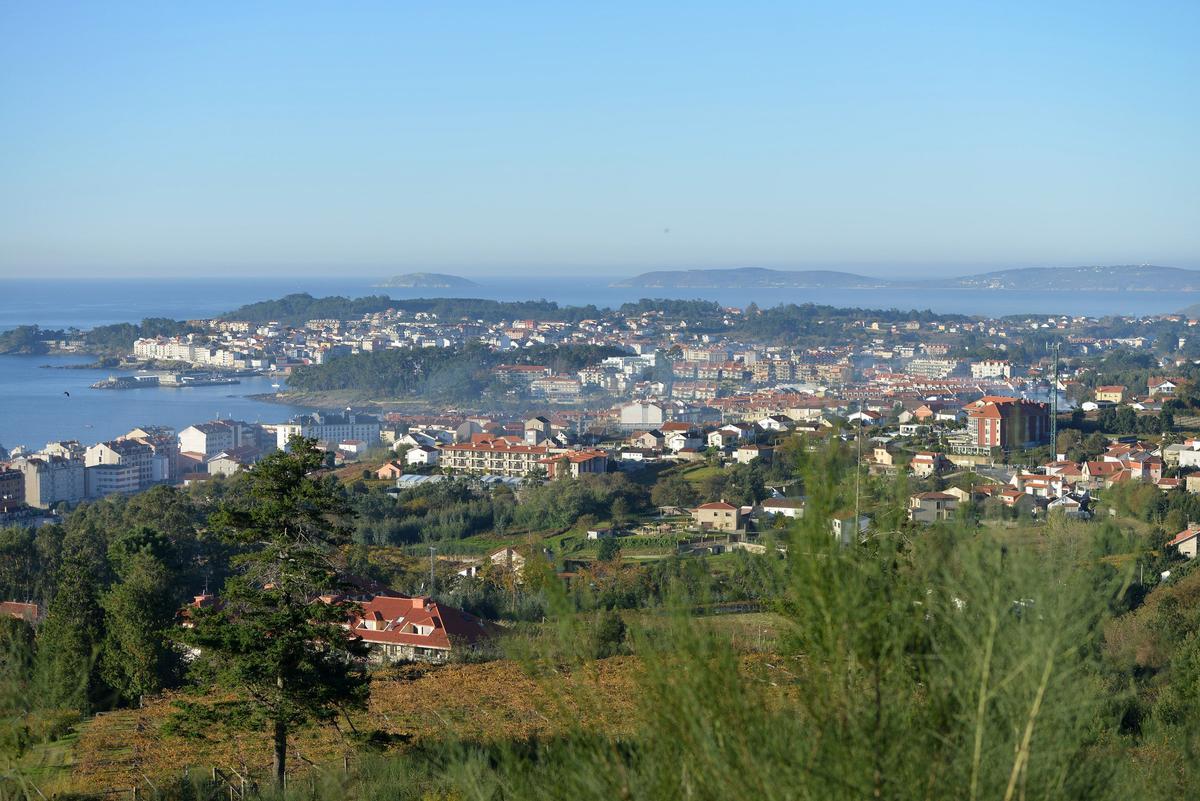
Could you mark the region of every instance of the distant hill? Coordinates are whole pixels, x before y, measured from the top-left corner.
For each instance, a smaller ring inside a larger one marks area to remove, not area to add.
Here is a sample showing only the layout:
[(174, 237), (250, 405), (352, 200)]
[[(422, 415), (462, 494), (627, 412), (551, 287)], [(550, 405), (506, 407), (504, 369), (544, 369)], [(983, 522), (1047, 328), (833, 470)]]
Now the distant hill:
[(457, 289), (478, 287), (477, 283), (463, 277), (445, 274), (421, 272), (396, 275), (373, 286), (382, 288)]
[(1064, 291), (1078, 289), (1097, 291), (1157, 291), (1190, 292), (1200, 291), (1200, 271), (1149, 265), (1118, 265), (1011, 269), (961, 277), (940, 283), (944, 285), (966, 288), (997, 289), (1017, 289), (1027, 291)]
[(612, 283), (612, 287), (695, 289), (787, 288), (837, 288), (842, 289), (887, 287), (920, 288), (930, 287), (1034, 291), (1071, 291), (1084, 289), (1093, 291), (1200, 292), (1200, 271), (1149, 265), (1118, 265), (1011, 269), (957, 277), (919, 280), (889, 280), (836, 271), (817, 270), (789, 271), (760, 268), (674, 270), (649, 272), (625, 280)]
[(889, 281), (843, 272), (818, 270), (796, 271), (785, 271), (762, 268), (736, 268), (732, 269), (701, 269), (649, 272), (625, 280), (612, 283), (612, 287), (657, 288), (861, 288), (888, 286)]

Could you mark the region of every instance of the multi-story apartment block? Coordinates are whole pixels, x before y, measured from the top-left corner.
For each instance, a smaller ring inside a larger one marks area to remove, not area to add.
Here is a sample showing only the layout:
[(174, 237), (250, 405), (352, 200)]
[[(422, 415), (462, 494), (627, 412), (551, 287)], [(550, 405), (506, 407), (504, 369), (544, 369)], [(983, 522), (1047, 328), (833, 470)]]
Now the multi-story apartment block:
[(928, 378), (943, 378), (955, 374), (959, 370), (961, 365), (958, 361), (950, 359), (926, 358), (917, 358), (909, 361), (905, 368), (905, 372), (910, 375)]
[(537, 378), (531, 382), (530, 389), (533, 394), (544, 397), (550, 402), (561, 403), (570, 403), (579, 400), (581, 393), (581, 385), (579, 380), (563, 376), (548, 376)]
[(454, 444), (443, 446), (440, 461), (443, 466), (453, 470), (521, 478), (527, 475), (536, 468), (546, 468), (540, 463), (554, 452), (548, 445), (531, 445), (500, 439), (482, 439), (474, 442)]
[(136, 464), (98, 464), (86, 467), (86, 490), (89, 497), (98, 498), (116, 494), (131, 495), (144, 488), (140, 480), (140, 470)]
[(0, 512), (6, 512), (25, 504), (24, 474), (20, 470), (0, 468)]
[(976, 446), (1005, 449), (1036, 447), (1049, 442), (1050, 430), (1049, 404), (1030, 401), (1022, 398), (999, 396), (986, 396), (965, 406), (967, 417), (967, 430), (971, 444)]
[(516, 365), (499, 365), (492, 371), (495, 376), (505, 383), (531, 385), (536, 379), (550, 377), (553, 371), (548, 366), (514, 364)]
[(210, 458), (220, 453), (240, 446), (239, 437), (241, 427), (232, 421), (222, 421), (218, 420), (189, 426), (178, 433), (179, 452), (194, 454), (201, 454), (206, 458)]
[(659, 428), (667, 419), (665, 409), (661, 404), (636, 402), (621, 406), (619, 413), (620, 417), (620, 427), (626, 430), (647, 430)]
[(246, 365), (246, 355), (227, 348), (205, 343), (199, 343), (187, 338), (174, 337), (170, 338), (161, 337), (152, 339), (146, 338), (135, 340), (133, 354), (137, 359), (182, 362), (198, 366), (232, 369)]
[(152, 448), (154, 465), (152, 478), (153, 482), (172, 481), (177, 477), (177, 465), (179, 449), (176, 434), (173, 428), (166, 426), (142, 426), (134, 429), (118, 439), (136, 441)]
[(46, 455), (59, 457), (63, 459), (78, 459), (82, 460), (84, 454), (85, 448), (81, 443), (76, 440), (67, 440), (48, 443), (40, 453)]
[(1013, 374), (1013, 370), (1011, 362), (1004, 360), (999, 360), (987, 359), (971, 363), (971, 378), (981, 379), (986, 378), (1011, 378)]
[(13, 466), (24, 474), (25, 501), (28, 505), (40, 508), (49, 508), (58, 502), (72, 504), (83, 500), (87, 495), (84, 461), (79, 458), (65, 458), (61, 456), (42, 453), (25, 457), (14, 462)]
[(155, 459), (154, 449), (150, 445), (134, 440), (116, 440), (92, 445), (85, 452), (84, 461), (87, 471), (88, 494), (94, 497), (111, 494), (115, 492), (130, 493), (144, 489), (156, 482), (166, 480), (160, 461)]
[(334, 445), (347, 440), (359, 440), (372, 444), (380, 442), (380, 424), (378, 419), (372, 416), (348, 412), (342, 415), (328, 414), (316, 414), (298, 417), (289, 422), (276, 427), (276, 444), (279, 449), (286, 450), (289, 440), (294, 436), (312, 438), (324, 443)]

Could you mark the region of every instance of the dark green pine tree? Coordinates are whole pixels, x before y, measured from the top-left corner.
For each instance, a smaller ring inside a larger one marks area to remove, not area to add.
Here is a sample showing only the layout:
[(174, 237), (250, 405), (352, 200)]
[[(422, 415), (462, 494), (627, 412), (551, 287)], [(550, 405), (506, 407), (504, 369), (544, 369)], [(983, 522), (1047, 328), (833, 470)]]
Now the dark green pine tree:
[(35, 649), (34, 629), (26, 620), (0, 616), (0, 765), (11, 766), (32, 743), (27, 717), (33, 706), (33, 695), (31, 686)]
[(369, 693), (364, 644), (342, 626), (354, 606), (321, 598), (338, 587), (337, 546), (349, 540), (344, 522), (351, 513), (339, 489), (309, 476), (325, 461), (314, 440), (293, 438), (289, 452), (272, 454), (254, 467), (210, 521), (246, 551), (237, 558), (238, 573), (226, 582), (217, 607), (193, 611), (193, 627), (182, 635), (186, 644), (201, 652), (194, 665), (199, 679), (235, 693), (235, 700), (213, 704), (182, 703), (175, 724), (184, 731), (219, 722), (267, 732), (273, 743), (275, 781), (281, 785), (285, 774), (289, 733), (309, 721), (328, 721), (350, 709), (364, 707)]
[(37, 648), (36, 682), (41, 697), (48, 708), (70, 708), (88, 714), (107, 703), (109, 692), (99, 672), (98, 655), (104, 635), (104, 616), (99, 601), (99, 594), (89, 562), (83, 552), (74, 552), (65, 557), (57, 575), (57, 590), (38, 633)]
[(181, 664), (181, 651), (168, 635), (176, 621), (178, 606), (172, 574), (163, 562), (150, 553), (140, 552), (132, 555), (120, 567), (121, 579), (104, 594), (101, 602), (105, 612), (106, 633), (101, 654), (101, 673), (106, 682), (126, 702), (139, 702), (143, 696), (156, 693), (171, 685), (178, 676)]

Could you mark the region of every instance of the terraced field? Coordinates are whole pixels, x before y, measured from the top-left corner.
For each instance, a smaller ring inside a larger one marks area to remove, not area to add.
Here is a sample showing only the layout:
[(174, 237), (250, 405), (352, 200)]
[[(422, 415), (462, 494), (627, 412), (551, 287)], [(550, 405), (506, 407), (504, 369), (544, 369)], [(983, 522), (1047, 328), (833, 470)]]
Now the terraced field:
[[(404, 748), (428, 739), (489, 742), (552, 735), (580, 729), (618, 733), (629, 731), (637, 720), (636, 657), (619, 657), (588, 664), (573, 671), (560, 668), (545, 676), (533, 676), (515, 661), (436, 667), (410, 667), (379, 674), (373, 684), (369, 709), (340, 722), (339, 727), (310, 727), (295, 735), (291, 757), (292, 772), (341, 769), (344, 757), (355, 758), (362, 752), (364, 736), (383, 749)], [(60, 760), (61, 769), (44, 777), (43, 793), (92, 792), (143, 785), (149, 780), (178, 776), (184, 771), (235, 770), (241, 774), (262, 776), (271, 763), (269, 743), (262, 733), (219, 732), (220, 736), (198, 741), (163, 732), (172, 710), (172, 696), (155, 700), (144, 709), (103, 713), (81, 726), (72, 758)]]

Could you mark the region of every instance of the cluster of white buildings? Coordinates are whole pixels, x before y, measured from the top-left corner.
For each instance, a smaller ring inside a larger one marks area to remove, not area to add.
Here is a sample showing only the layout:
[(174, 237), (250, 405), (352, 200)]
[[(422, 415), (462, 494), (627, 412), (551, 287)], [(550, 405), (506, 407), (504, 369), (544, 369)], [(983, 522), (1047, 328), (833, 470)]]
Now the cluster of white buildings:
[(168, 427), (150, 426), (136, 428), (112, 440), (85, 445), (73, 440), (48, 443), (43, 449), (32, 451), (18, 447), (10, 453), (0, 453), (0, 468), (5, 506), (21, 504), (43, 509), (116, 494), (132, 494), (159, 484), (175, 484), (215, 475), (231, 475), (254, 464), (266, 454), (279, 448), (284, 450), (293, 435), (314, 438), (327, 450), (357, 455), (380, 444), (381, 426), (377, 418), (348, 412), (340, 415), (318, 414), (304, 416), (282, 424), (262, 424), (231, 420), (217, 420), (191, 425), (178, 432)]

